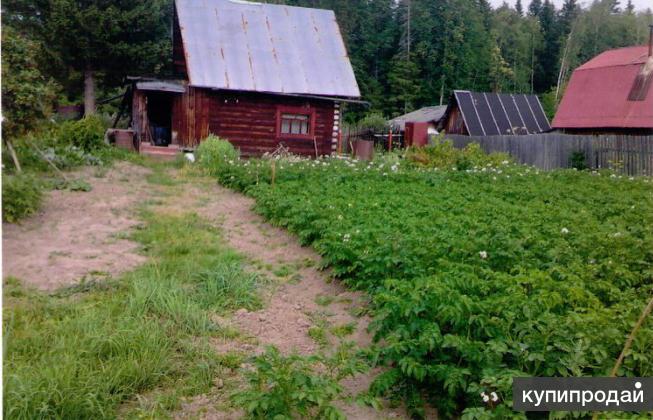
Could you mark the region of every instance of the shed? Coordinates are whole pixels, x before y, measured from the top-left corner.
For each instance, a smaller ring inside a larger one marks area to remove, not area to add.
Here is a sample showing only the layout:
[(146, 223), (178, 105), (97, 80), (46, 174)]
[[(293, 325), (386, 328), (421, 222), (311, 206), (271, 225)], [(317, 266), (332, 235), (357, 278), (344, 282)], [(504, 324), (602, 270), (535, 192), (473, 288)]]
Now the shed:
[(407, 122), (428, 123), (429, 131), (434, 134), (437, 133), (437, 126), (444, 115), (447, 108), (446, 104), (439, 106), (432, 106), (424, 107), (415, 111), (396, 117), (389, 121), (390, 125), (403, 133), (405, 130), (405, 126)]
[(640, 135), (653, 134), (653, 59), (653, 29), (652, 29), (651, 46), (635, 46), (605, 51), (576, 69), (572, 75), (553, 122), (554, 128), (567, 133), (576, 134), (629, 134)]
[(176, 75), (175, 80), (150, 80), (135, 78), (132, 84), (132, 125), (137, 139), (148, 151), (154, 148), (193, 148), (211, 133), (230, 141), (245, 156), (255, 156), (274, 151), (281, 143), (293, 153), (313, 156), (330, 154), (335, 151), (340, 130), (341, 103), (358, 101), (360, 93), (333, 11), (231, 0), (175, 0), (173, 27), (173, 62)]
[(537, 95), (472, 92), (460, 90), (455, 90), (439, 126), (440, 130), (450, 134), (455, 134), (475, 136), (504, 135), (518, 135), (542, 133), (550, 130), (550, 125)]

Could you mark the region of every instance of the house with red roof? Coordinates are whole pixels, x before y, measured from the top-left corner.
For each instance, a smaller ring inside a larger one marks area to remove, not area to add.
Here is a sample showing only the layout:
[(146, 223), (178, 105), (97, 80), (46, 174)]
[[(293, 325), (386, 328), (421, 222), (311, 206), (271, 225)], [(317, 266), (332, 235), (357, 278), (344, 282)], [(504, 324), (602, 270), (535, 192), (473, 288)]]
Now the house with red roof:
[(552, 124), (552, 128), (571, 134), (622, 134), (645, 135), (653, 134), (653, 26), (651, 32), (651, 40), (648, 46), (635, 46), (605, 51), (576, 69), (571, 78)]

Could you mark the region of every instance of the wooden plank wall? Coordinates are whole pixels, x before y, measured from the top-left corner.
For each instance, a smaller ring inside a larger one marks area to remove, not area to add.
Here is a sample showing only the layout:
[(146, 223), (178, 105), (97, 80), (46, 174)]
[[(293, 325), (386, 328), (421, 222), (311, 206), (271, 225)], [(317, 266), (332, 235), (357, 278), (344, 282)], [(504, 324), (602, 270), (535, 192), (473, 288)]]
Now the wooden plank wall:
[(334, 105), (332, 101), (318, 100), (246, 93), (234, 93), (205, 91), (208, 98), (208, 132), (212, 133), (227, 139), (240, 149), (242, 156), (259, 156), (267, 152), (273, 152), (282, 142), (292, 153), (315, 157), (315, 144), (313, 139), (277, 138), (276, 131), (277, 107), (282, 106), (298, 107), (315, 110), (315, 138), (319, 155), (328, 155), (332, 153), (332, 144), (334, 129)]
[(173, 116), (172, 120), (173, 142), (185, 147), (194, 147), (198, 144), (200, 139), (207, 137), (209, 133), (209, 122), (210, 94), (206, 90), (189, 87), (186, 93), (175, 96), (173, 100)]
[(473, 137), (449, 134), (444, 137), (452, 140), (455, 147), (462, 148), (473, 142), (479, 143), (485, 152), (507, 152), (519, 162), (537, 167), (546, 170), (571, 167), (570, 159), (573, 152), (583, 152), (586, 158), (586, 165), (593, 169), (609, 168), (616, 169), (625, 174), (632, 175), (644, 175), (653, 176), (653, 136), (611, 135), (592, 136), (588, 135), (573, 135), (554, 133), (513, 136), (485, 136)]

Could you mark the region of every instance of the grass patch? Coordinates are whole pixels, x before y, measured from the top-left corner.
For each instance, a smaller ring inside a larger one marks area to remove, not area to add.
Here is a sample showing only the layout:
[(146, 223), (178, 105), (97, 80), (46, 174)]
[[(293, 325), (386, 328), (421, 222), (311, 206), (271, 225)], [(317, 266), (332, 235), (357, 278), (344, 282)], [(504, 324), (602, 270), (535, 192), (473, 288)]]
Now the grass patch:
[(222, 244), (219, 233), (195, 215), (165, 216), (145, 211), (142, 216), (146, 224), (132, 236), (152, 258), (150, 262), (108, 284), (88, 282), (49, 295), (25, 288), (16, 279), (7, 279), (4, 291), (4, 418), (98, 418), (115, 417), (119, 406), (138, 395), (157, 389), (156, 407), (171, 410), (177, 406), (181, 396), (198, 394), (208, 391), (214, 378), (220, 376), (226, 368), (206, 343), (208, 337), (221, 335), (220, 327), (210, 320), (212, 314), (241, 306), (254, 309), (259, 303), (256, 292), (259, 282), (258, 277), (246, 273), (240, 268), (241, 258)]

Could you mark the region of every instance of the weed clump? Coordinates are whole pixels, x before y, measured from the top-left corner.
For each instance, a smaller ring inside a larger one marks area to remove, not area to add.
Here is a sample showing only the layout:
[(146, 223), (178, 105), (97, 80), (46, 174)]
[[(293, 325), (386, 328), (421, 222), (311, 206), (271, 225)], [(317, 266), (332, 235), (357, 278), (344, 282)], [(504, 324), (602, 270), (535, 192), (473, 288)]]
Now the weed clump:
[(2, 181), (2, 220), (10, 223), (14, 223), (25, 217), (32, 215), (39, 209), (43, 197), (41, 183), (34, 177), (27, 174), (17, 174), (15, 175), (4, 175)]

